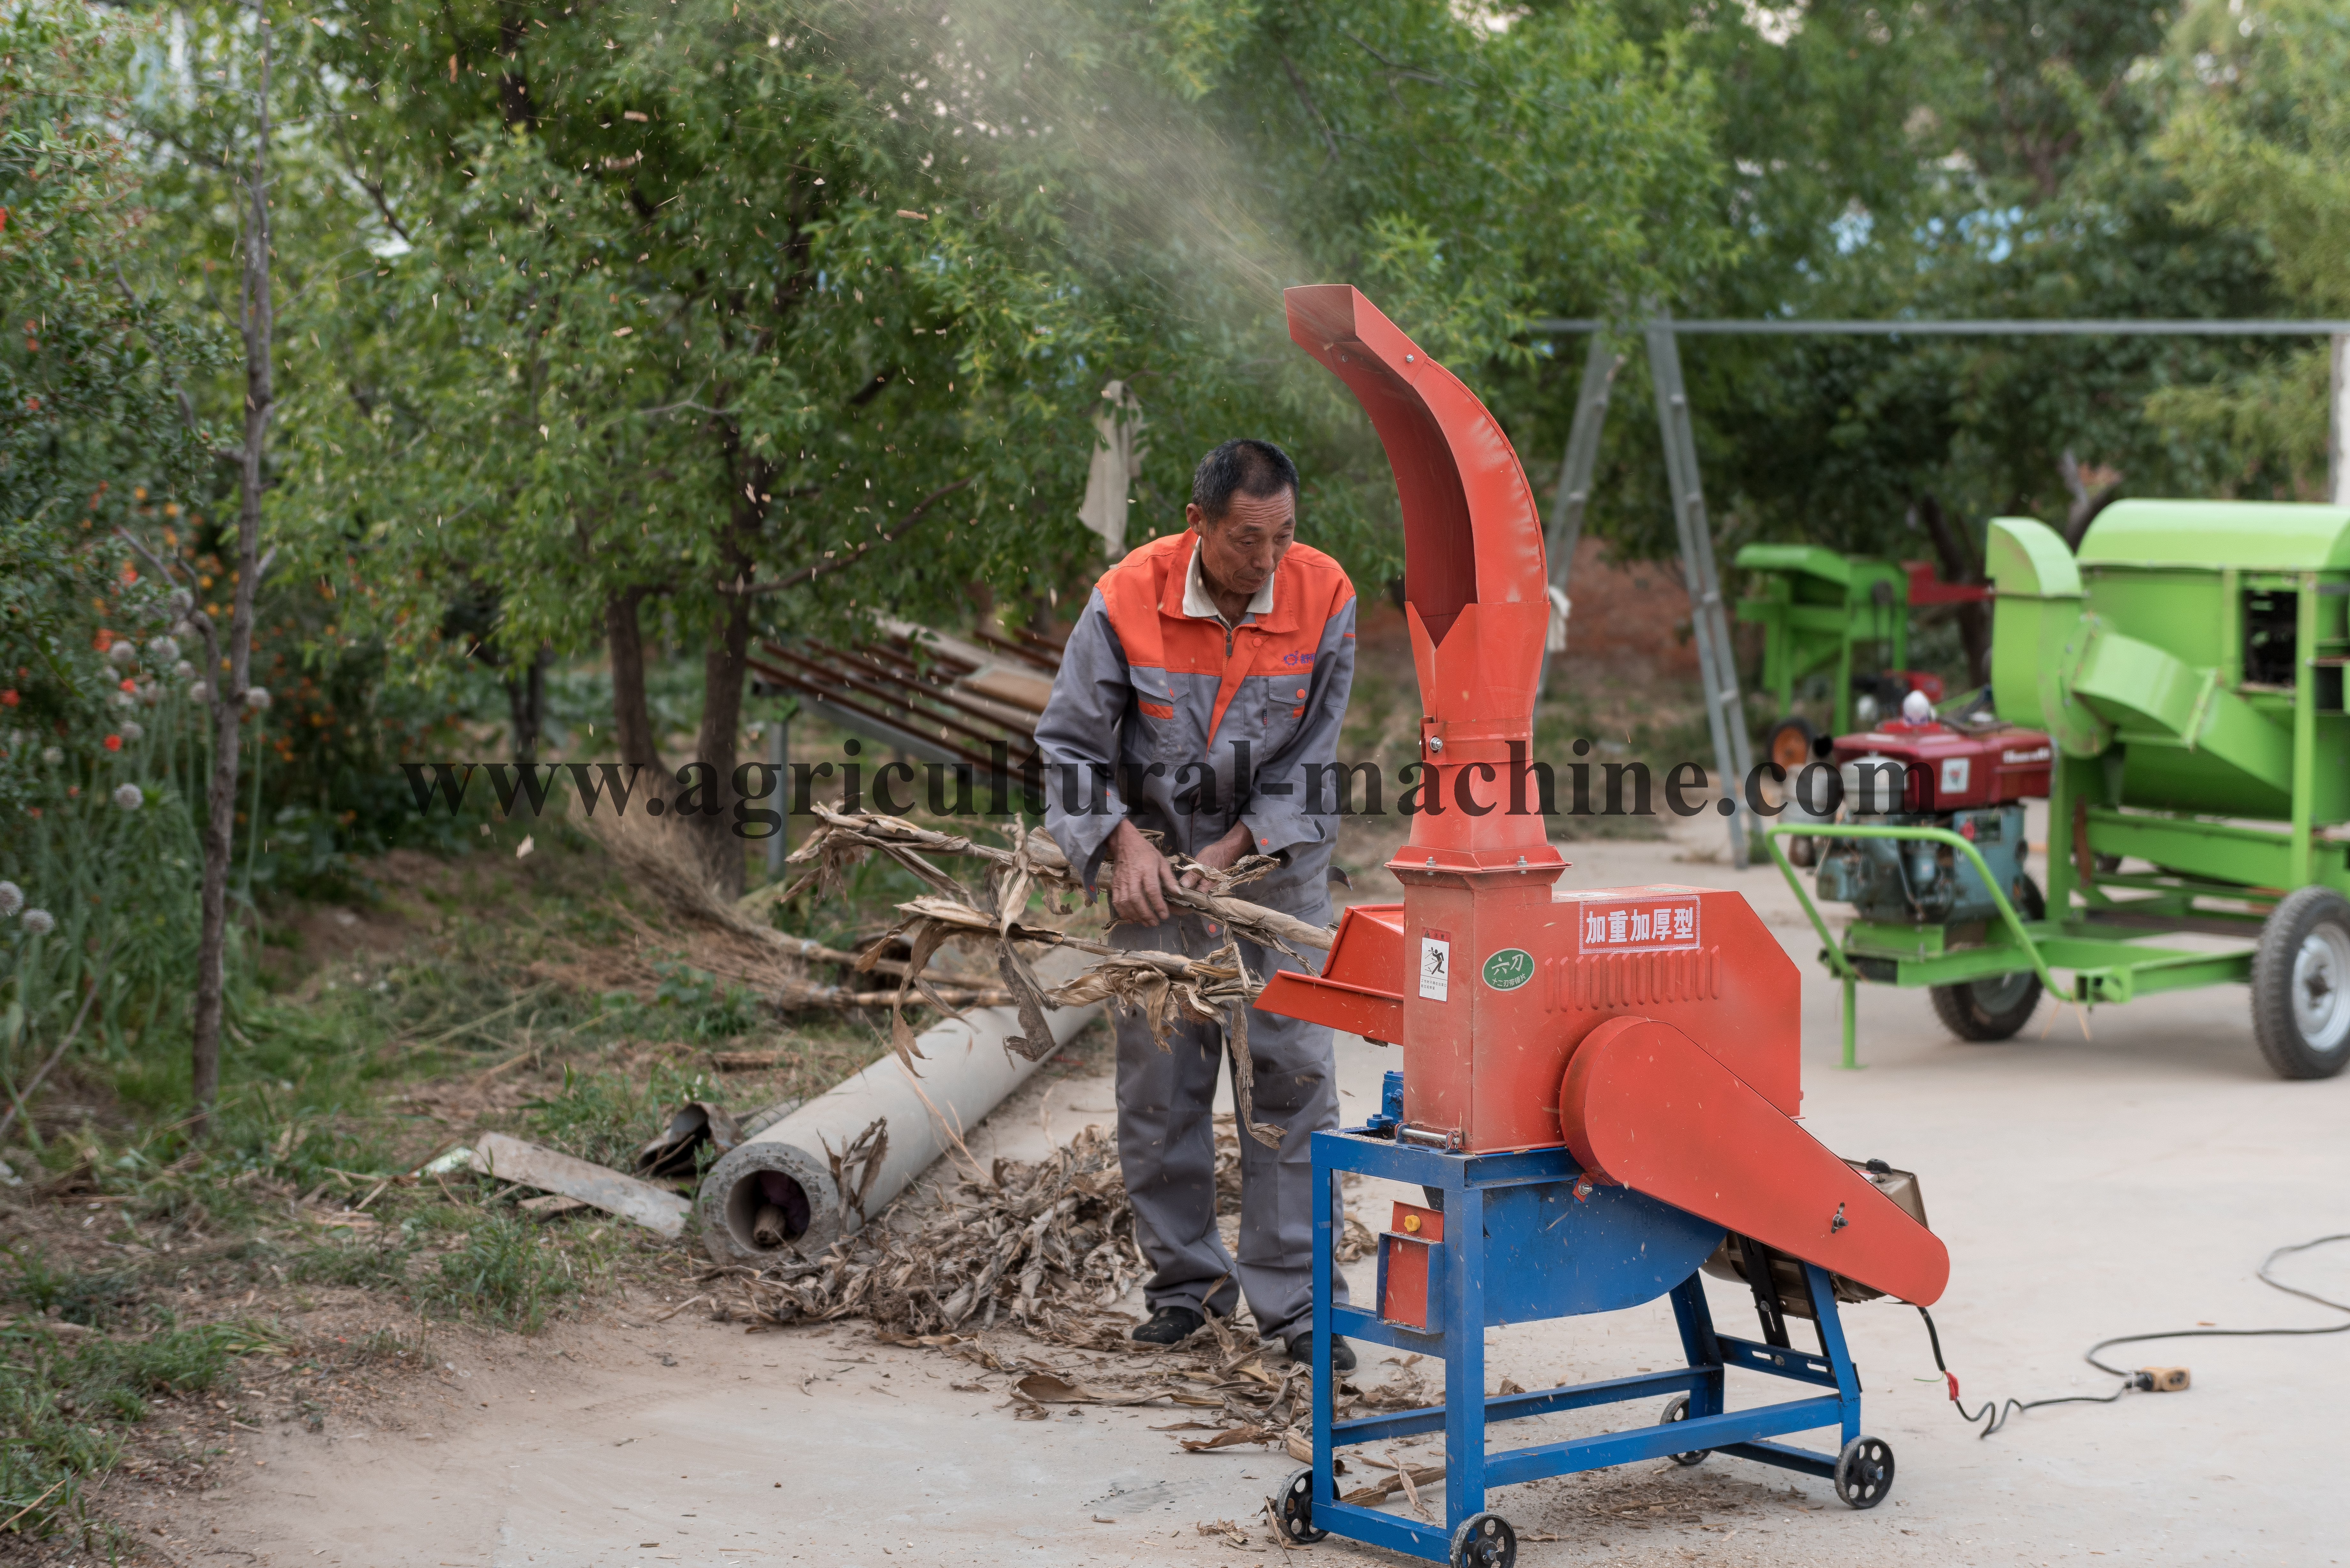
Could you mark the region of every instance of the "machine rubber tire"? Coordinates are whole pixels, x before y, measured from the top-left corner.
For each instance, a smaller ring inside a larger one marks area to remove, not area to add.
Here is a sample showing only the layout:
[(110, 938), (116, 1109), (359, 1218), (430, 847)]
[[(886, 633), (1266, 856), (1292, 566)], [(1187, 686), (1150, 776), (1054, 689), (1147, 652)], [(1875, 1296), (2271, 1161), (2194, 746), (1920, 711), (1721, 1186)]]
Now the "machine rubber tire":
[[(1671, 1424), (1688, 1418), (1690, 1401), (1688, 1394), (1676, 1395), (1667, 1402), (1659, 1416), (1659, 1424)], [(1685, 1467), (1693, 1467), (1702, 1463), (1710, 1455), (1711, 1449), (1672, 1453), (1669, 1456), (1676, 1464)]]
[(1513, 1529), (1498, 1514), (1482, 1511), (1463, 1521), (1452, 1535), (1450, 1547), (1451, 1568), (1513, 1568), (1516, 1544)]
[(1863, 1434), (1846, 1445), (1839, 1454), (1833, 1480), (1838, 1498), (1856, 1511), (1874, 1508), (1889, 1494), (1895, 1477), (1895, 1460), (1890, 1446), (1881, 1439)]
[(1929, 997), (1936, 1014), (1953, 1035), (1970, 1043), (1993, 1043), (2010, 1039), (2024, 1026), (2036, 1010), (2044, 988), (2035, 972), (2026, 971), (1929, 989)]
[[(1948, 986), (1929, 987), (1929, 1000), (1938, 1017), (1954, 1036), (1970, 1043), (1994, 1043), (2013, 1037), (2033, 1015), (2044, 989), (2036, 972), (2027, 971)], [(2016, 900), (2018, 913), (2027, 920), (2037, 920), (2044, 917), (2044, 898), (2035, 883), (2025, 877)]]
[(2252, 1021), (2256, 1041), (2272, 1069), (2282, 1078), (2305, 1080), (2333, 1077), (2350, 1064), (2350, 902), (2330, 888), (2312, 885), (2295, 890), (2281, 901), (2267, 918), (2254, 955), (2251, 979)]
[(1315, 1527), (1312, 1521), (1313, 1470), (1308, 1466), (1295, 1471), (1285, 1479), (1274, 1503), (1274, 1511), (1284, 1536), (1293, 1544), (1310, 1544), (1327, 1537), (1328, 1531)]

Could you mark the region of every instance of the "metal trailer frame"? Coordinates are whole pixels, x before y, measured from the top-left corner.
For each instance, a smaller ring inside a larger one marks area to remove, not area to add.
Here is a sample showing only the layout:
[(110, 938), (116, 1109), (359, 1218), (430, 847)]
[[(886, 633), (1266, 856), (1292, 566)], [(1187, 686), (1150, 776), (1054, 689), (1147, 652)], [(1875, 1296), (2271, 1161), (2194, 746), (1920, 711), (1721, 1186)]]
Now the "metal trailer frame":
[[(1661, 1457), (1718, 1452), (1835, 1480), (1842, 1454), (1860, 1438), (1861, 1390), (1826, 1270), (1802, 1262), (1821, 1346), (1817, 1354), (1792, 1347), (1768, 1266), (1756, 1270), (1765, 1342), (1731, 1336), (1715, 1329), (1697, 1270), (1669, 1290), (1688, 1366), (1665, 1371), (1502, 1396), (1484, 1396), (1487, 1268), (1513, 1266), (1507, 1255), (1488, 1258), (1484, 1195), (1500, 1189), (1541, 1185), (1575, 1189), (1582, 1168), (1565, 1147), (1471, 1155), (1401, 1143), (1360, 1127), (1313, 1134), (1313, 1459), (1308, 1513), (1312, 1529), (1440, 1563), (1451, 1562), (1463, 1526), (1487, 1510), (1489, 1489)], [(1376, 1311), (1332, 1303), (1339, 1172), (1357, 1172), (1441, 1191), (1444, 1239), (1429, 1249), (1428, 1302), (1434, 1328), (1427, 1332), (1383, 1321)], [(1437, 1525), (1339, 1501), (1333, 1465), (1341, 1448), (1440, 1430), (1445, 1434), (1444, 1523)], [(1443, 1405), (1342, 1421), (1336, 1420), (1331, 1342), (1335, 1334), (1443, 1361), (1446, 1394)], [(1689, 1401), (1678, 1417), (1602, 1435), (1489, 1449), (1486, 1436), (1492, 1423), (1676, 1394)], [(1817, 1392), (1781, 1403), (1728, 1410), (1724, 1399), (1727, 1373), (1733, 1368), (1809, 1385)], [(1840, 1432), (1838, 1454), (1824, 1454), (1772, 1440), (1786, 1434), (1833, 1427)]]
[[(2256, 942), (2262, 917), (2251, 914), (2186, 913), (2195, 897), (2281, 897), (2269, 889), (2140, 875), (2106, 880), (2161, 888), (2158, 897), (2137, 902), (2100, 901), (2076, 912), (2069, 909), (2074, 886), (2069, 819), (2060, 846), (2058, 830), (2064, 759), (2056, 771), (2050, 826), (2048, 907), (2065, 914), (2028, 921), (2015, 909), (1972, 842), (1952, 830), (1925, 826), (1793, 824), (1773, 826), (1763, 835), (1771, 853), (1823, 941), (1820, 959), (1842, 981), (1842, 1067), (1856, 1069), (1856, 986), (1863, 980), (1908, 988), (1950, 985), (2031, 970), (2051, 994), (2083, 1005), (2129, 1001), (2136, 996), (2250, 980), (2255, 948), (2220, 953), (2146, 945), (2167, 929), (2242, 936)], [(1852, 921), (1838, 941), (1778, 841), (1787, 836), (1924, 841), (1948, 846), (1969, 859), (1999, 910), (1979, 944), (1949, 947), (1947, 926)], [(2257, 829), (2185, 819), (2147, 817), (2158, 838), (2164, 833), (2251, 835)], [(2059, 984), (2054, 970), (2071, 971), (2071, 985)], [(2131, 851), (2160, 850), (2158, 841)]]

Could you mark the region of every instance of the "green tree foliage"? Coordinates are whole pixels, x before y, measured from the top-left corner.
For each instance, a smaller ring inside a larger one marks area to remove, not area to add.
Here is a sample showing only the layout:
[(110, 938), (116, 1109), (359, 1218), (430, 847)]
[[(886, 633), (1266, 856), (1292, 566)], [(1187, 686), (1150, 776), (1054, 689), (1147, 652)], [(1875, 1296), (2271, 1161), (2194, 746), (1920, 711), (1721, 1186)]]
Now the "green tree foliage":
[[(1744, 242), (1738, 258), (1671, 303), (1683, 315), (1799, 317), (2240, 317), (2288, 314), (2254, 238), (2180, 204), (2188, 192), (2153, 151), (2177, 88), (2160, 57), (2166, 14), (2142, 0), (2014, 5), (1941, 0), (1904, 11), (1866, 5), (1817, 5), (1781, 12), (1708, 5), (1686, 33), (1681, 8), (1633, 5), (1636, 32), (1701, 66), (1717, 85), (1716, 202)], [(1986, 517), (2011, 510), (2079, 527), (2114, 493), (2271, 493), (2289, 476), (2237, 463), (2219, 437), (2146, 415), (2149, 395), (2246, 370), (2274, 350), (2258, 342), (2168, 338), (1688, 338), (1682, 343), (1709, 492), (1729, 550), (1746, 538), (1804, 539), (1856, 552), (1935, 559), (1960, 575), (1975, 568)], [(1619, 418), (1595, 501), (1594, 526), (1642, 555), (1672, 549), (1659, 458), (1648, 421)], [(1627, 392), (1647, 390), (1636, 353)]]
[[(2177, 109), (2157, 148), (2188, 193), (2181, 209), (2191, 219), (2245, 234), (2259, 247), (2291, 301), (2313, 314), (2350, 317), (2350, 21), (2337, 5), (2286, 0), (2253, 9), (2206, 3), (2190, 10), (2173, 33), (2171, 68), (2180, 84)], [(2148, 404), (2154, 417), (2220, 438), (2247, 470), (2283, 467), (2303, 494), (2320, 493), (2324, 472), (2328, 358), (2323, 345), (2273, 359), (2207, 386), (2169, 389)]]
[(120, 68), (134, 40), (121, 26), (79, 7), (34, 5), (0, 13), (0, 647), (7, 658), (8, 720), (70, 732), (103, 716), (104, 695), (65, 657), (72, 643), (87, 649), (123, 575), (126, 553), (108, 539), (113, 525), (172, 506), (202, 483), (210, 463), (209, 443), (178, 389), (184, 371), (223, 363), (222, 342), (133, 293), (120, 265), (152, 232), (149, 202), (120, 88)]
[[(302, 565), (420, 672), (453, 652), (496, 659), (515, 680), (547, 650), (608, 649), (615, 668), (616, 747), (627, 761), (656, 760), (639, 672), (648, 638), (702, 656), (704, 701), (694, 759), (722, 781), (733, 774), (745, 653), (762, 634), (835, 632), (882, 612), (951, 622), (987, 592), (1043, 610), (1082, 585), (1092, 544), (1075, 521), (1105, 382), (1133, 385), (1154, 428), (1137, 536), (1177, 524), (1192, 460), (1233, 430), (1268, 431), (1310, 455), (1309, 534), (1377, 576), (1393, 568), (1394, 545), (1373, 528), (1385, 478), (1356, 414), (1282, 349), (1281, 286), (1352, 276), (1459, 362), (1515, 355), (1524, 316), (1557, 296), (1671, 286), (1722, 247), (1702, 210), (1703, 87), (1669, 62), (1649, 63), (1597, 13), (1562, 12), (1500, 31), (1430, 6), (976, 5), (948, 17), (910, 5), (710, 1), (571, 10), (499, 3), (326, 8), (304, 32), (319, 79), (344, 84), (305, 149), (369, 205), (338, 241), (314, 232), (315, 280), (288, 308), (287, 452), (277, 505), (312, 543)], [(740, 863), (720, 824), (711, 857), (722, 877)]]
[(192, 949), (193, 839), (188, 802), (203, 764), (201, 736), (185, 719), (181, 648), (165, 630), (182, 607), (132, 562), (112, 528), (168, 523), (208, 481), (212, 443), (181, 393), (182, 379), (224, 362), (218, 337), (137, 293), (120, 267), (157, 229), (123, 83), (126, 61), (149, 35), (80, 5), (20, 5), (0, 14), (0, 876), (16, 885), (0, 921), (0, 1068), (21, 1083), (90, 1000), (88, 1036), (119, 1039), (181, 1002)]

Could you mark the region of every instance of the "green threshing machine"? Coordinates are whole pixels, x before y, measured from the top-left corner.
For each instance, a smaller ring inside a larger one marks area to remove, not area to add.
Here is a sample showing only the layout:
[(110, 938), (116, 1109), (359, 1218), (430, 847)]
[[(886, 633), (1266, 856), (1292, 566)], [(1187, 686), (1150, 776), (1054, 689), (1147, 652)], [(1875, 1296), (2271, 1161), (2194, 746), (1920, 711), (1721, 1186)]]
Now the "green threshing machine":
[[(2350, 506), (2131, 500), (2102, 512), (2074, 555), (2055, 532), (2031, 518), (1992, 522), (1986, 563), (1995, 586), (1991, 692), (2000, 722), (2044, 732), (2051, 742), (2045, 898), (2022, 873), (2015, 828), (1990, 810), (1936, 810), (1930, 766), (1882, 799), (1854, 797), (1854, 758), (1916, 753), (1922, 742), (1909, 733), (1841, 736), (1844, 820), (1772, 828), (1773, 851), (1828, 946), (1823, 957), (1846, 982), (1845, 1058), (1854, 1059), (1853, 987), (1860, 980), (1933, 988), (1938, 1012), (1965, 1038), (2006, 1038), (2029, 1017), (2043, 988), (2083, 1004), (2223, 982), (2250, 982), (2254, 1037), (2273, 1070), (2285, 1078), (2331, 1077), (2350, 1062), (2350, 727), (2342, 674), (2350, 654)], [(1821, 838), (1820, 895), (1856, 902), (1861, 913), (1838, 940), (1804, 892), (1779, 844), (1787, 836)], [(2239, 939), (2226, 947), (2170, 946), (2147, 940), (2166, 931)], [(2008, 742), (2038, 742), (2027, 730), (2008, 730)]]
[(1939, 581), (1931, 564), (1848, 556), (1821, 546), (1763, 543), (1742, 546), (1734, 564), (1752, 578), (1752, 591), (1736, 605), (1736, 618), (1762, 626), (1763, 639), (1761, 688), (1776, 698), (1777, 712), (1763, 748), (1769, 759), (1792, 774), (1808, 762), (1817, 732), (1798, 710), (1797, 689), (1813, 675), (1827, 677), (1830, 732), (1839, 735), (1899, 711), (1903, 697), (1915, 689), (1938, 701), (1943, 692), (1940, 679), (1907, 670), (1911, 608), (1975, 601), (1991, 597), (1986, 587)]

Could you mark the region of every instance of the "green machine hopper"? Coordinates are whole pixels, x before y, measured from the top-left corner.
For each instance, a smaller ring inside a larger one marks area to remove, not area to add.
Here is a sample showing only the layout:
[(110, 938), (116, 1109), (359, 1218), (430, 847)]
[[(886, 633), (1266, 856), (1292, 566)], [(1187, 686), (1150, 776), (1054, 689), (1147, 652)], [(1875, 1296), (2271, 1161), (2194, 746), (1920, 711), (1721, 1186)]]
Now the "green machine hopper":
[(1827, 678), (1827, 733), (1841, 734), (1898, 712), (1901, 699), (1912, 689), (1940, 698), (1940, 681), (1907, 670), (1911, 609), (1989, 597), (1983, 587), (1939, 581), (1929, 563), (1901, 563), (1845, 555), (1815, 545), (1757, 543), (1741, 548), (1734, 564), (1751, 577), (1752, 590), (1736, 604), (1736, 618), (1762, 628), (1762, 690), (1773, 695), (1778, 709), (1764, 748), (1770, 760), (1793, 773), (1808, 762), (1817, 730), (1798, 711), (1796, 689), (1812, 676)]
[[(2350, 1063), (2350, 749), (2343, 673), (2350, 650), (2350, 506), (2262, 503), (2123, 501), (2102, 512), (2074, 555), (2053, 529), (2026, 517), (1993, 521), (1985, 562), (1996, 587), (1991, 685), (1998, 718), (2053, 738), (2045, 910), (2021, 914), (2002, 896), (1999, 918), (1964, 932), (1925, 929), (1891, 943), (1879, 925), (1861, 943), (1830, 938), (1829, 962), (1846, 978), (1939, 987), (2037, 979), (2084, 1004), (2219, 982), (2250, 982), (2254, 1035), (2272, 1068), (2287, 1078), (2330, 1077)], [(2160, 932), (2237, 937), (2238, 946), (2189, 948), (2160, 945)], [(1956, 837), (1928, 827), (1856, 828), (1908, 839)], [(1851, 834), (1856, 828), (1789, 826), (1777, 834)]]

